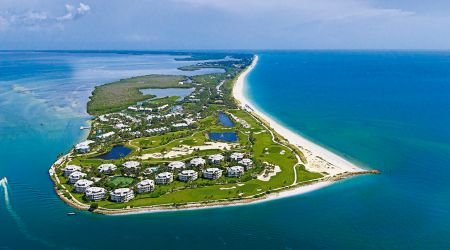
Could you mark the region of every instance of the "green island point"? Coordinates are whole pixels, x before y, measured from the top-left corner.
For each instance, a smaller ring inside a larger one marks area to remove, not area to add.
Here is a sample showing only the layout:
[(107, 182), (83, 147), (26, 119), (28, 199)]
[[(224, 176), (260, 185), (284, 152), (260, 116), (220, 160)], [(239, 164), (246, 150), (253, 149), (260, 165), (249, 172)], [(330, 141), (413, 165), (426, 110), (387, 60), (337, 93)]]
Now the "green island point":
[[(249, 54), (231, 54), (227, 56), (228, 60), (204, 60), (192, 65), (179, 68), (184, 71), (193, 71), (206, 68), (220, 69), (219, 73), (190, 76), (170, 75), (150, 75), (134, 77), (98, 86), (94, 90), (87, 105), (87, 112), (93, 117), (90, 122), (89, 133), (85, 141), (78, 143), (66, 155), (62, 154), (49, 170), (56, 192), (63, 201), (76, 208), (103, 214), (117, 214), (201, 208), (244, 204), (302, 193), (328, 185), (336, 181), (356, 175), (379, 173), (375, 170), (362, 169), (293, 133), (259, 111), (246, 100), (243, 91), (245, 77), (257, 63), (258, 56)], [(177, 60), (194, 60), (194, 57)]]

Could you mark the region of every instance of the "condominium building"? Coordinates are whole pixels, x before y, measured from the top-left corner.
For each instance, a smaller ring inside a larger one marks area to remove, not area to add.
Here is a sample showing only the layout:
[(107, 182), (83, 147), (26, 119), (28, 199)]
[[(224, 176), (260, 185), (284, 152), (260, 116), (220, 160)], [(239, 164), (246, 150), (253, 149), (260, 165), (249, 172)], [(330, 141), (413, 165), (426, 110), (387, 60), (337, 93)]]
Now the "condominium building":
[(155, 180), (156, 184), (168, 184), (172, 182), (173, 180), (173, 174), (169, 172), (165, 172), (157, 174)]
[(134, 198), (134, 191), (129, 188), (118, 188), (111, 192), (110, 193), (110, 197), (111, 201), (116, 202), (127, 202), (132, 199)]
[(181, 181), (186, 182), (196, 180), (198, 177), (198, 173), (196, 171), (192, 170), (183, 170), (182, 172), (178, 174), (178, 179)]
[(137, 192), (140, 193), (145, 193), (152, 192), (154, 190), (155, 186), (155, 182), (152, 180), (146, 179), (144, 180), (143, 180), (137, 184)]

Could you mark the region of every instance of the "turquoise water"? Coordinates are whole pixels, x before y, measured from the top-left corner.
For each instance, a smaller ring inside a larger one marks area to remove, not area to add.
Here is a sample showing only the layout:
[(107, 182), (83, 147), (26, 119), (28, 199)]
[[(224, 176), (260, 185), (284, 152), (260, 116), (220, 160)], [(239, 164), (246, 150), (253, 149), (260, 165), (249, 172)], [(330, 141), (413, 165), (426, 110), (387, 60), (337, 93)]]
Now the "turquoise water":
[(115, 160), (120, 159), (126, 156), (131, 153), (132, 149), (122, 145), (116, 145), (112, 147), (110, 151), (95, 158), (100, 158), (106, 160)]
[[(382, 175), (357, 177), (312, 193), (254, 205), (216, 209), (124, 216), (102, 216), (74, 210), (63, 203), (55, 196), (47, 171), (57, 154), (68, 149), (83, 136), (79, 128), (88, 118), (84, 111), (86, 99), (95, 85), (129, 76), (153, 73), (180, 73), (175, 68), (187, 64), (173, 60), (172, 56), (150, 54), (6, 52), (0, 52), (0, 176), (8, 176), (8, 199), (3, 198), (4, 190), (0, 187), (0, 249), (58, 249), (62, 248), (83, 249), (130, 248), (177, 249), (182, 248), (203, 249), (324, 249), (445, 249), (449, 246), (450, 224), (450, 53), (444, 52), (273, 52), (261, 53), (260, 61), (254, 71), (249, 75), (247, 93), (255, 103), (281, 122), (319, 143), (364, 166), (381, 170)], [(66, 216), (70, 211), (75, 211), (77, 216)]]

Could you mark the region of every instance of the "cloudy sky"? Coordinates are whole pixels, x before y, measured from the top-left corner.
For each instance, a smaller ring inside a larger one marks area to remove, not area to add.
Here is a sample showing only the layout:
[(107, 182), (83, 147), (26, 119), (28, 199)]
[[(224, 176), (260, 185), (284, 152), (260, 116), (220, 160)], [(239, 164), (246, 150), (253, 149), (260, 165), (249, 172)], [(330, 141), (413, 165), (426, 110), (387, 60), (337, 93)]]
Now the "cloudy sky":
[(0, 0), (0, 49), (399, 49), (450, 49), (450, 0), (256, 0), (84, 0), (80, 1), (64, 0)]

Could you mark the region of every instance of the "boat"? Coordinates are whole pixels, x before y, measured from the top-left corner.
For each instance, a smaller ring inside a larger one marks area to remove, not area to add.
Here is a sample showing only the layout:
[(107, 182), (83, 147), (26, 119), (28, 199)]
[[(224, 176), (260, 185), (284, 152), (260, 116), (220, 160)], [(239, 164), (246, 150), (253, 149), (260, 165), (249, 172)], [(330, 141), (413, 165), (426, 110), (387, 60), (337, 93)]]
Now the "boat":
[(72, 216), (75, 215), (75, 212), (71, 212), (67, 213), (68, 216)]

